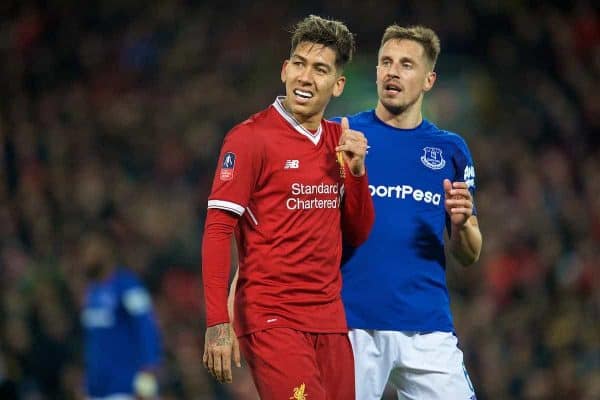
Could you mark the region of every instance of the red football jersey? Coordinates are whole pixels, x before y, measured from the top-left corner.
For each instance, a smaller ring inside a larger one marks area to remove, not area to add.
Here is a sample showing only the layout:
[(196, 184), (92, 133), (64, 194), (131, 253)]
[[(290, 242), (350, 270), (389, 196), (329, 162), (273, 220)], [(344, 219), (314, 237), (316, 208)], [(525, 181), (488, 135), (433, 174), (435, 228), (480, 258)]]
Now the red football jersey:
[(347, 327), (340, 295), (341, 283), (340, 265), (341, 251), (340, 205), (343, 182), (335, 150), (341, 134), (341, 126), (324, 120), (316, 132), (307, 131), (287, 112), (278, 98), (270, 107), (233, 128), (225, 138), (207, 207), (227, 210), (241, 216), (235, 232), (239, 255), (239, 276), (235, 302), (235, 326), (237, 334), (241, 335), (273, 327), (287, 327), (308, 332), (347, 332)]

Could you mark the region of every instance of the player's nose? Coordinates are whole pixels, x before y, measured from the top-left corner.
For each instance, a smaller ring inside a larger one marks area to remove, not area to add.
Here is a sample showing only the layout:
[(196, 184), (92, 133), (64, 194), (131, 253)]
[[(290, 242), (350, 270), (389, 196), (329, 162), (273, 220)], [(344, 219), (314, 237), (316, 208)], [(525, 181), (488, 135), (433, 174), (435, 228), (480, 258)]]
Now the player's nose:
[(393, 62), (389, 68), (387, 70), (387, 76), (393, 78), (399, 78), (400, 74), (400, 63), (394, 62)]
[(299, 73), (298, 77), (298, 81), (304, 83), (308, 83), (311, 81), (312, 73), (310, 68), (305, 68)]

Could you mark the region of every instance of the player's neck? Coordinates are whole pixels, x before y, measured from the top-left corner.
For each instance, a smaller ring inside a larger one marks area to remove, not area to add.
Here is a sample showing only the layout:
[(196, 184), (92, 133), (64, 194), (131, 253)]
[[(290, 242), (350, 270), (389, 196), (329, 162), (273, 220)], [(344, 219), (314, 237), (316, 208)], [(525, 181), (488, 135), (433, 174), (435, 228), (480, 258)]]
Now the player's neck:
[(382, 105), (379, 101), (374, 112), (380, 120), (389, 125), (401, 129), (413, 129), (420, 125), (423, 119), (420, 104), (414, 104), (408, 108), (399, 113), (392, 112)]
[(323, 116), (324, 112), (316, 113), (318, 114), (308, 115), (300, 114), (293, 111), (290, 106), (286, 103), (286, 99), (282, 103), (288, 114), (292, 116), (300, 125), (311, 132), (315, 132), (319, 127), (321, 123)]
[(309, 118), (305, 118), (305, 119), (301, 116), (294, 115), (294, 116), (301, 126), (310, 131), (313, 132), (317, 131), (321, 123), (322, 118), (322, 114), (318, 116), (313, 116)]

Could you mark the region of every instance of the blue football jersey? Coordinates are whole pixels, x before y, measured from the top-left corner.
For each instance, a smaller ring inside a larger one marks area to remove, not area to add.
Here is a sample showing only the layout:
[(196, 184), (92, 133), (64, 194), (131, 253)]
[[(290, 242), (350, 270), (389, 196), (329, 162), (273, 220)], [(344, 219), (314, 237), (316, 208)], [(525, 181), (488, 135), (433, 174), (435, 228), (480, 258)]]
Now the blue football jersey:
[(368, 241), (358, 248), (346, 248), (342, 266), (343, 282), (342, 292), (349, 328), (424, 332), (439, 331), (454, 331), (446, 282), (444, 244), (444, 230), (450, 227), (450, 221), (445, 211), (443, 179), (467, 182), (473, 195), (475, 188), (475, 173), (472, 158), (464, 140), (456, 134), (442, 130), (426, 120), (414, 129), (400, 129), (384, 124), (372, 110), (349, 117), (350, 128), (364, 133), (370, 146), (366, 162), (369, 178), (369, 186), (375, 208), (375, 222)]
[(107, 280), (91, 284), (87, 289), (81, 320), (85, 332), (84, 344), (86, 393), (91, 397), (103, 397), (115, 394), (133, 394), (133, 376), (143, 368), (156, 367), (161, 357), (161, 349), (158, 329), (152, 310), (150, 296), (134, 274), (124, 269), (119, 268)]

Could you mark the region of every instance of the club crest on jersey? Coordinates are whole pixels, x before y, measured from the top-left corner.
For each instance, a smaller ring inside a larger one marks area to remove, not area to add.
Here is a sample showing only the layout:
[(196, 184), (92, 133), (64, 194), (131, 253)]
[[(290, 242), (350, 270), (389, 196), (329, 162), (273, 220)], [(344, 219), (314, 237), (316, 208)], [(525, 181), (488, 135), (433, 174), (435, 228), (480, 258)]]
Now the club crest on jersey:
[(235, 154), (231, 152), (224, 153), (223, 161), (221, 166), (220, 175), (220, 179), (223, 181), (228, 181), (234, 178), (233, 177), (235, 166)]
[(305, 384), (303, 383), (298, 387), (294, 387), (293, 392), (293, 396), (288, 399), (292, 400), (307, 400), (308, 396), (309, 395), (305, 393)]
[(446, 162), (442, 155), (442, 150), (438, 148), (432, 147), (423, 148), (424, 153), (420, 159), (425, 166), (433, 170), (437, 170), (441, 169), (445, 166)]

